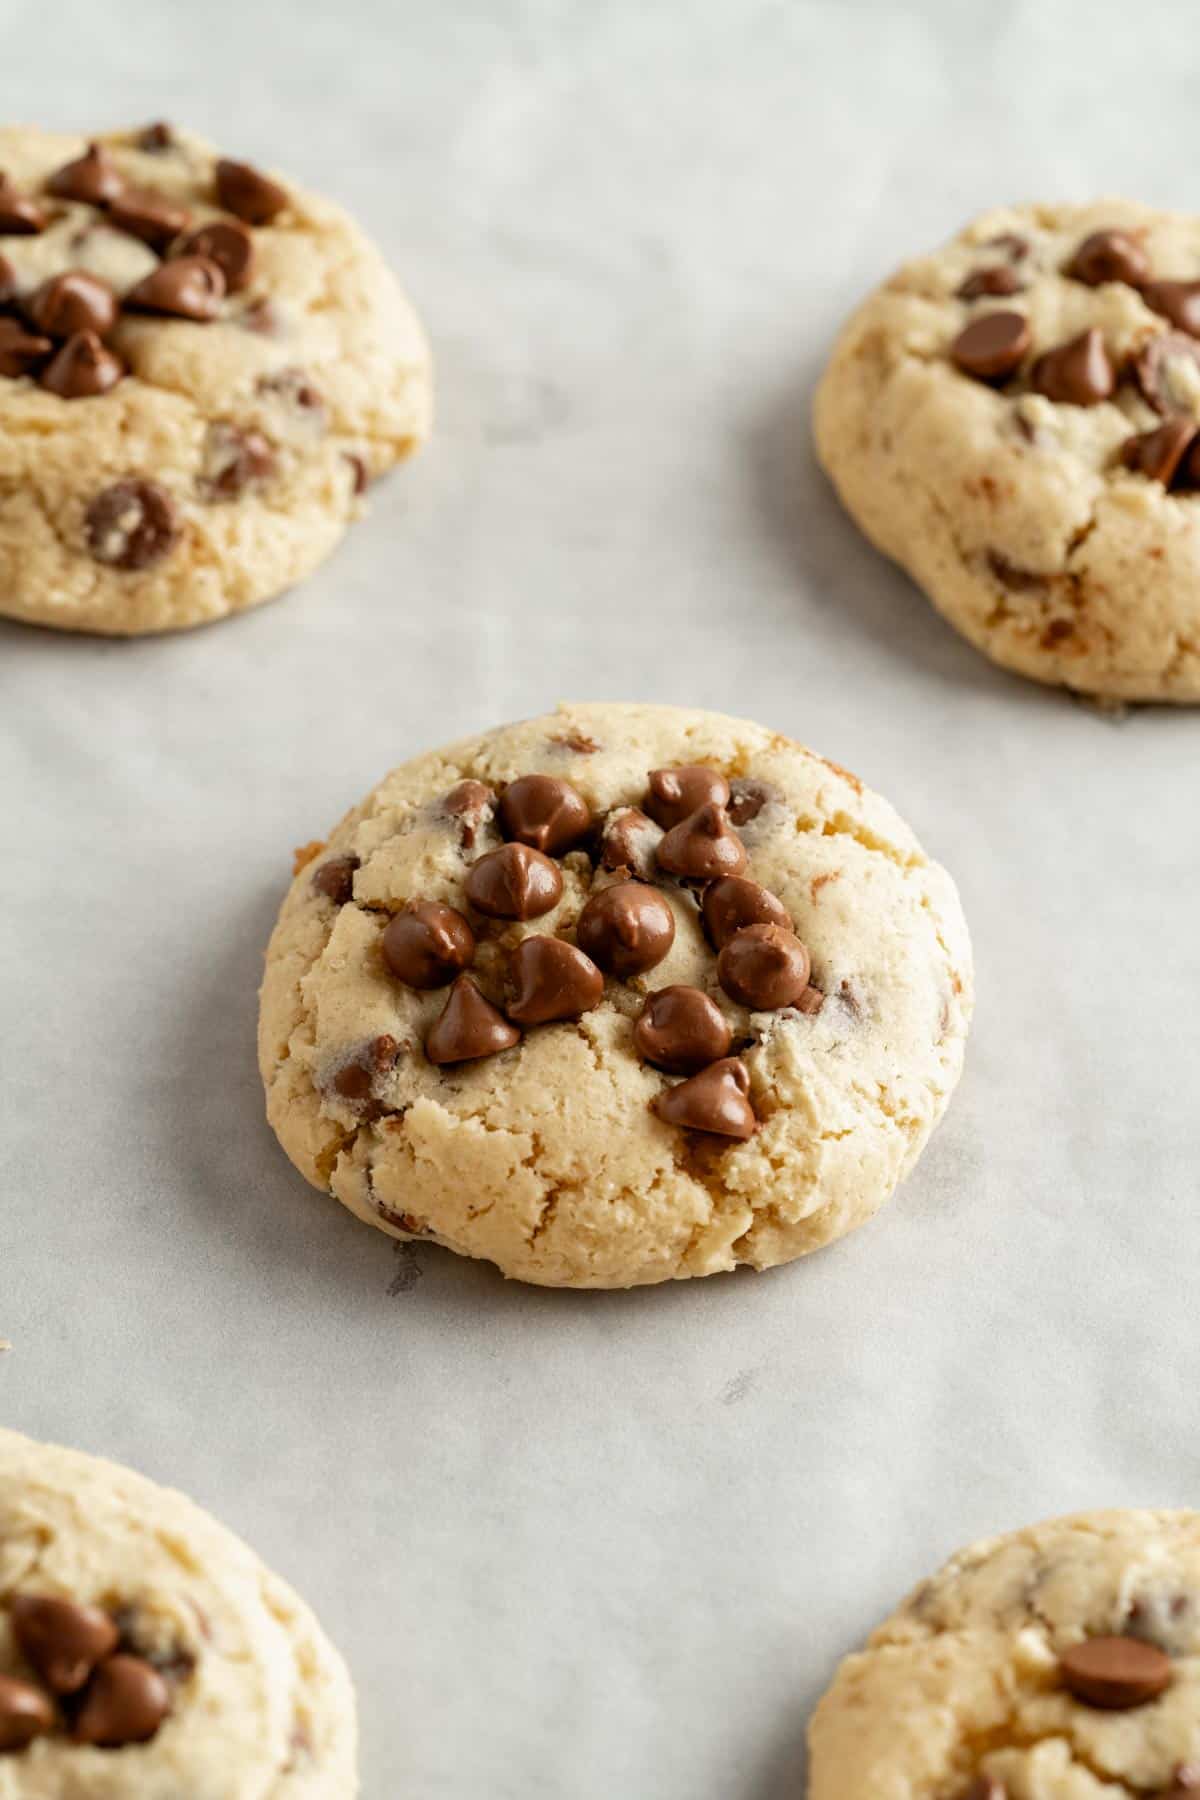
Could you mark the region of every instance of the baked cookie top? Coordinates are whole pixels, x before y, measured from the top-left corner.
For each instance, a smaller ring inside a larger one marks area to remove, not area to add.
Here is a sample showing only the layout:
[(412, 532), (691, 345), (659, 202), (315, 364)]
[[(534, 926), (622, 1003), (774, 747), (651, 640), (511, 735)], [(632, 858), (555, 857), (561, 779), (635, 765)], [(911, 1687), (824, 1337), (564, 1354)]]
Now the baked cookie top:
[(355, 1704), (347, 1670), (306, 1607), (242, 1542), (184, 1497), (117, 1465), (0, 1430), (0, 1793), (10, 1800), (61, 1800), (68, 1794), (110, 1800), (349, 1800), (357, 1792)]
[(1200, 1515), (1193, 1512), (1101, 1511), (1052, 1521), (978, 1544), (957, 1554), (874, 1633), (864, 1650), (846, 1659), (814, 1715), (810, 1731), (810, 1800), (1152, 1800), (1195, 1800), (1200, 1793)]
[(305, 847), (268, 951), (260, 1020), (260, 1060), (271, 1123), (297, 1168), (365, 1220), (393, 1234), (427, 1237), (526, 1280), (552, 1285), (619, 1286), (783, 1262), (824, 1245), (872, 1216), (917, 1158), (959, 1075), (971, 1003), (971, 954), (955, 888), (890, 807), (851, 775), (776, 733), (723, 715), (647, 705), (583, 705), (497, 730), (416, 759), (395, 771), (321, 843)]
[(132, 634), (196, 624), (265, 600), (311, 570), (341, 537), (369, 480), (410, 452), (428, 433), (431, 403), (429, 354), (417, 317), (374, 248), (340, 209), (281, 179), (224, 157), (189, 132), (158, 125), (89, 140), (24, 128), (0, 129), (0, 613), (62, 628)]
[(994, 659), (1027, 675), (1090, 693), (1135, 699), (1200, 699), (1200, 220), (1109, 198), (1088, 205), (1010, 207), (984, 214), (942, 250), (907, 264), (859, 310), (841, 335), (815, 406), (818, 449), (848, 508), (874, 542), (906, 567), (950, 620)]

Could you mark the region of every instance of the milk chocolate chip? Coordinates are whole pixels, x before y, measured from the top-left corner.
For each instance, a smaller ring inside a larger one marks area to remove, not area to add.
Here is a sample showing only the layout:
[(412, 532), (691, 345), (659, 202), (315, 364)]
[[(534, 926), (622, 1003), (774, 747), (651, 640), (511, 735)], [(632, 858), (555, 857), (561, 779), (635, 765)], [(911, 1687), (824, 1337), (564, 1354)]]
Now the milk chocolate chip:
[(334, 1092), (343, 1100), (356, 1105), (372, 1101), (381, 1078), (389, 1074), (397, 1062), (401, 1046), (391, 1034), (381, 1034), (366, 1043), (337, 1070), (330, 1084)]
[(727, 877), (714, 882), (705, 889), (702, 901), (702, 918), (711, 943), (719, 952), (734, 934), (752, 925), (767, 924), (779, 926), (788, 931), (793, 930), (793, 921), (781, 902), (760, 884), (743, 877)]
[(231, 293), (245, 290), (253, 276), (255, 256), (252, 234), (248, 228), (237, 219), (211, 221), (193, 231), (178, 244), (177, 254), (184, 256), (199, 256), (216, 263), (221, 268), (225, 278), (227, 291)]
[(632, 880), (618, 882), (595, 893), (580, 914), (576, 933), (579, 946), (600, 968), (617, 977), (628, 978), (657, 965), (668, 954), (675, 937), (674, 913), (660, 892), (648, 885)]
[(49, 177), (46, 184), (47, 190), (55, 196), (100, 207), (117, 197), (124, 187), (123, 179), (104, 146), (93, 142), (83, 155), (65, 165)]
[(30, 333), (18, 320), (0, 317), (0, 375), (14, 379), (33, 372), (37, 367), (53, 351), (54, 346), (50, 339)]
[(348, 854), (329, 859), (317, 868), (312, 877), (312, 887), (340, 906), (350, 901), (353, 895), (353, 877), (361, 863), (357, 855)]
[(1116, 387), (1116, 375), (1100, 329), (1093, 327), (1038, 358), (1032, 370), (1032, 386), (1037, 392), (1058, 403), (1086, 406), (1097, 404), (1109, 398)]
[(111, 224), (144, 242), (161, 254), (190, 225), (191, 215), (187, 209), (157, 194), (137, 189), (127, 189), (109, 204), (108, 217)]
[(1118, 282), (1140, 288), (1149, 276), (1149, 262), (1140, 244), (1127, 233), (1118, 229), (1094, 232), (1082, 242), (1064, 268), (1064, 273), (1090, 286), (1097, 286), (1103, 283)]
[(148, 479), (129, 478), (103, 489), (92, 501), (85, 517), (90, 554), (99, 562), (128, 571), (145, 569), (163, 559), (174, 549), (180, 535), (176, 509), (168, 490)]
[(460, 821), (461, 844), (467, 849), (473, 848), (480, 830), (495, 804), (495, 795), (491, 789), (479, 781), (468, 779), (460, 782), (444, 796), (441, 806), (445, 814)]
[(666, 830), (674, 827), (707, 803), (725, 806), (730, 798), (729, 784), (719, 772), (702, 765), (684, 765), (650, 771), (648, 778), (648, 789), (645, 810), (654, 821)]
[(731, 828), (723, 806), (709, 802), (668, 831), (659, 845), (656, 854), (657, 866), (665, 872), (684, 878), (707, 880), (741, 874), (747, 859), (744, 845)]
[(1177, 329), (1190, 335), (1200, 337), (1200, 280), (1184, 281), (1175, 280), (1150, 282), (1143, 288), (1143, 297), (1151, 309), (1168, 319)]
[(995, 311), (975, 319), (960, 332), (951, 346), (951, 358), (963, 373), (985, 382), (1002, 381), (1015, 372), (1028, 352), (1032, 342), (1030, 327), (1024, 315), (1014, 311)]
[(119, 1633), (109, 1614), (94, 1606), (50, 1596), (16, 1594), (10, 1604), (10, 1621), (15, 1639), (24, 1657), (56, 1694), (71, 1694), (83, 1687), (97, 1664), (117, 1648)]
[(259, 226), (267, 224), (289, 204), (289, 196), (283, 188), (248, 164), (228, 159), (222, 159), (217, 162), (216, 175), (217, 195), (221, 206), (249, 224)]
[(508, 1016), (524, 1027), (576, 1017), (598, 1005), (603, 993), (603, 976), (591, 958), (574, 946), (549, 936), (532, 935), (522, 939), (513, 954), (509, 968), (516, 987), (515, 997), (507, 1008)]
[(611, 814), (605, 822), (601, 839), (600, 850), (602, 866), (610, 871), (625, 870), (644, 879), (654, 874), (654, 853), (662, 835), (660, 829), (639, 809), (627, 806)]
[(1148, 404), (1162, 416), (1179, 410), (1191, 417), (1193, 396), (1200, 392), (1200, 342), (1187, 334), (1168, 330), (1150, 339), (1134, 357), (1133, 368), (1135, 380)]
[(463, 973), (455, 980), (443, 1011), (427, 1036), (425, 1050), (429, 1060), (438, 1065), (452, 1064), (488, 1056), (512, 1047), (520, 1040), (521, 1032), (505, 1018), (503, 1014), (486, 999), (472, 976)]
[(720, 1009), (710, 997), (698, 988), (674, 984), (648, 996), (634, 1029), (634, 1042), (641, 1056), (649, 1063), (672, 1074), (689, 1075), (727, 1056), (732, 1040), (731, 1028)]
[(35, 1738), (52, 1731), (55, 1720), (53, 1705), (45, 1694), (34, 1685), (0, 1673), (0, 1752), (22, 1749)]
[(137, 148), (148, 154), (160, 154), (174, 147), (174, 136), (171, 125), (164, 121), (155, 121), (142, 129), (138, 134), (136, 141)]
[(1169, 1657), (1159, 1649), (1138, 1639), (1116, 1635), (1091, 1638), (1069, 1648), (1058, 1660), (1063, 1682), (1074, 1698), (1090, 1706), (1107, 1710), (1127, 1710), (1150, 1702), (1168, 1688), (1172, 1678), (1172, 1665)]
[(973, 299), (981, 297), (1007, 297), (1023, 290), (1025, 284), (1016, 271), (1008, 263), (976, 270), (966, 276), (956, 291), (958, 298)]
[(124, 362), (104, 345), (94, 332), (84, 331), (70, 337), (40, 374), (40, 385), (65, 400), (99, 396), (118, 384), (126, 372)]
[(740, 1059), (728, 1058), (709, 1065), (697, 1074), (659, 1095), (652, 1104), (654, 1112), (668, 1124), (740, 1140), (748, 1139), (757, 1129), (757, 1120), (748, 1097), (750, 1085), (748, 1069)]
[(82, 332), (90, 332), (102, 338), (115, 326), (119, 311), (117, 297), (107, 282), (82, 270), (71, 270), (48, 280), (37, 289), (28, 304), (29, 317), (38, 330), (53, 338), (67, 338)]
[(438, 902), (417, 900), (411, 902), (389, 922), (381, 941), (381, 951), (386, 965), (398, 979), (414, 989), (423, 990), (444, 986), (473, 961), (476, 946), (475, 935), (464, 915), (451, 906)]
[(251, 488), (262, 485), (273, 477), (276, 471), (275, 453), (266, 437), (254, 428), (235, 424), (231, 421), (217, 420), (209, 426), (205, 440), (201, 484), (205, 497), (214, 501), (233, 500)]
[(0, 307), (8, 306), (17, 297), (18, 287), (16, 274), (12, 264), (7, 258), (0, 256)]
[(1128, 439), (1122, 449), (1122, 461), (1127, 468), (1159, 482), (1165, 487), (1171, 487), (1182, 464), (1197, 435), (1197, 427), (1181, 415), (1167, 419), (1162, 425)]
[(509, 843), (482, 856), (468, 871), (465, 882), (465, 892), (472, 905), (489, 917), (526, 920), (546, 913), (556, 905), (562, 893), (562, 876), (556, 864), (542, 853), (524, 844)]
[(146, 1659), (123, 1653), (111, 1656), (97, 1670), (89, 1684), (74, 1722), (72, 1734), (76, 1742), (111, 1748), (150, 1740), (170, 1710), (170, 1691), (162, 1675)]
[(19, 236), (40, 234), (46, 227), (48, 220), (44, 209), (34, 200), (21, 194), (13, 187), (6, 174), (0, 170), (0, 236)]
[(548, 855), (561, 855), (586, 834), (591, 822), (590, 810), (578, 791), (566, 781), (538, 774), (519, 777), (507, 786), (500, 800), (499, 818), (506, 837), (534, 848)]
[(125, 305), (130, 310), (150, 312), (200, 322), (209, 322), (218, 316), (225, 293), (225, 277), (219, 264), (203, 256), (182, 256), (159, 265), (125, 296)]
[(753, 1010), (774, 1010), (795, 1004), (807, 988), (811, 965), (808, 950), (791, 930), (775, 924), (757, 924), (737, 932), (725, 945), (718, 958), (718, 977), (723, 988), (734, 1000)]

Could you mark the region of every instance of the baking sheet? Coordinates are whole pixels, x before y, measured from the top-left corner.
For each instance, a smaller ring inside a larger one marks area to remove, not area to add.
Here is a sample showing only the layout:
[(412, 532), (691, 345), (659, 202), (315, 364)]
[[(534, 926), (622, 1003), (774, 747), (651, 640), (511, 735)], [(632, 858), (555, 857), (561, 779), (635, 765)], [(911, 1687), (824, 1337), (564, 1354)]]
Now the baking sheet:
[[(366, 1800), (784, 1800), (803, 1791), (803, 1720), (834, 1664), (912, 1581), (963, 1540), (1073, 1506), (1197, 1502), (1197, 781), (1200, 717), (1144, 709), (1113, 720), (991, 670), (856, 536), (811, 463), (805, 418), (814, 378), (839, 317), (892, 264), (998, 200), (1120, 191), (1195, 209), (1189, 144), (1200, 50), (1181, 4), (641, 4), (294, 2), (291, 7), (61, 0), (54, 13), (5, 0), (0, 114), (68, 127), (172, 116), (345, 201), (379, 238), (430, 324), (439, 366), (440, 426), (426, 455), (376, 492), (371, 517), (315, 579), (282, 603), (185, 637), (121, 645), (0, 627), (5, 842), (0, 919), (6, 1036), (0, 1253), (0, 1419), (135, 1464), (206, 1503), (304, 1591), (348, 1656), (360, 1691)], [(913, 1179), (875, 1224), (806, 1264), (626, 1295), (531, 1292), (438, 1252), (399, 1250), (305, 1187), (266, 1132), (252, 1049), (260, 959), (296, 844), (320, 834), (397, 760), (560, 698), (642, 698), (729, 709), (801, 737), (883, 788), (960, 880), (978, 954), (979, 1008), (963, 1087)]]

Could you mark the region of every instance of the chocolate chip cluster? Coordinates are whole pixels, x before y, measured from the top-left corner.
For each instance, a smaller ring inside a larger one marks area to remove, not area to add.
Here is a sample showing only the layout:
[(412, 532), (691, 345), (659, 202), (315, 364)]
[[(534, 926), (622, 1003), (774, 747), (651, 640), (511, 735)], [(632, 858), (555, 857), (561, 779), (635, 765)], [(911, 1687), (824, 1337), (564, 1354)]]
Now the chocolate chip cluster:
[[(744, 875), (747, 853), (735, 827), (761, 811), (766, 792), (750, 782), (733, 791), (723, 775), (705, 766), (689, 765), (650, 771), (642, 807), (620, 807), (599, 823), (579, 791), (566, 781), (540, 774), (521, 775), (498, 794), (476, 780), (461, 783), (441, 801), (443, 811), (460, 822), (464, 847), (473, 849), (481, 822), (493, 815), (506, 841), (471, 861), (463, 885), (469, 913), (440, 901), (411, 899), (383, 930), (380, 955), (393, 978), (418, 991), (450, 987), (444, 1008), (425, 1038), (424, 1054), (439, 1066), (474, 1060), (513, 1047), (531, 1027), (578, 1018), (600, 1002), (606, 983), (643, 975), (663, 961), (675, 940), (675, 916), (658, 883), (668, 879), (695, 897), (706, 936), (716, 954), (717, 983), (732, 1000), (753, 1011), (819, 1011), (824, 996), (810, 984), (811, 960), (779, 898)], [(732, 1052), (733, 1030), (717, 1002), (696, 986), (672, 985), (648, 994), (634, 1025), (634, 1044), (645, 1062), (682, 1080), (656, 1096), (653, 1110), (668, 1123), (737, 1140), (750, 1137), (757, 1127), (746, 1064)], [(552, 935), (526, 935), (506, 959), (504, 1007), (487, 998), (473, 969), (480, 935), (497, 922), (533, 920), (553, 910), (564, 889), (558, 859), (582, 849), (614, 879), (593, 889), (577, 920), (574, 943)], [(395, 1039), (382, 1035), (336, 1073), (332, 1086), (342, 1100), (369, 1104), (374, 1080), (392, 1067), (401, 1050)], [(319, 864), (311, 879), (317, 892), (339, 906), (352, 899), (357, 858), (342, 855)]]
[[(1172, 1661), (1163, 1650), (1139, 1638), (1119, 1634), (1086, 1639), (1068, 1648), (1059, 1658), (1058, 1674), (1062, 1686), (1077, 1701), (1092, 1708), (1109, 1711), (1127, 1711), (1151, 1703), (1167, 1690), (1173, 1679)], [(1173, 1774), (1171, 1786), (1156, 1796), (1156, 1800), (1200, 1800), (1200, 1765), (1180, 1765)], [(956, 1800), (1011, 1800), (1005, 1784), (993, 1776), (979, 1776)]]
[(125, 1646), (119, 1622), (102, 1608), (52, 1596), (17, 1593), (9, 1602), (9, 1621), (16, 1646), (39, 1680), (31, 1681), (0, 1673), (0, 1753), (20, 1751), (39, 1737), (64, 1733), (77, 1743), (114, 1749), (152, 1739), (171, 1710), (171, 1690), (163, 1670)]
[[(1028, 388), (1061, 405), (1091, 406), (1111, 398), (1123, 377), (1132, 379), (1150, 406), (1166, 419), (1164, 425), (1131, 436), (1120, 450), (1124, 466), (1177, 491), (1200, 491), (1200, 426), (1173, 401), (1169, 377), (1170, 364), (1183, 358), (1200, 371), (1200, 280), (1153, 279), (1144, 249), (1133, 234), (1109, 228), (1089, 235), (1076, 249), (1061, 271), (1070, 278), (1090, 286), (1116, 282), (1135, 288), (1148, 306), (1168, 321), (1173, 330), (1155, 335), (1123, 369), (1115, 363), (1099, 328), (1093, 327), (1037, 356), (1028, 369)], [(1018, 310), (999, 310), (972, 319), (950, 345), (950, 359), (966, 375), (993, 386), (1002, 386), (1020, 374), (1033, 346), (1029, 320)], [(957, 290), (962, 299), (1015, 294), (1025, 287), (1022, 270), (1029, 253), (1028, 240), (1007, 233), (985, 246), (1003, 257), (969, 274)]]

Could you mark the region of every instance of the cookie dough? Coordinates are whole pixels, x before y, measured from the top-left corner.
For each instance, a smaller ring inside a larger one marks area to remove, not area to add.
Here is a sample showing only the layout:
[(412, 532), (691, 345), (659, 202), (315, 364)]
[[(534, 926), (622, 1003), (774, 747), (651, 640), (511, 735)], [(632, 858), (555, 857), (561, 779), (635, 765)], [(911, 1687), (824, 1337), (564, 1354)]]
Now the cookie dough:
[(376, 251), (338, 207), (216, 151), (186, 131), (159, 125), (88, 140), (23, 128), (0, 129), (0, 614), (65, 629), (130, 635), (194, 625), (255, 605), (302, 578), (330, 553), (361, 508), (366, 484), (416, 448), (429, 432), (431, 408), (430, 356), (419, 321)]
[(1004, 208), (980, 217), (944, 249), (906, 265), (863, 305), (844, 330), (816, 395), (815, 426), (819, 456), (848, 510), (873, 543), (903, 566), (950, 622), (993, 660), (1036, 680), (1118, 700), (1196, 702), (1200, 688), (1200, 218), (1161, 212), (1121, 199), (1090, 204)]
[(397, 1237), (427, 1238), (535, 1284), (589, 1287), (625, 1286), (783, 1262), (817, 1249), (872, 1217), (915, 1163), (959, 1076), (972, 1001), (971, 952), (955, 888), (890, 807), (839, 766), (760, 726), (715, 714), (646, 705), (579, 705), (469, 739), (398, 768), (321, 843), (306, 845), (267, 954), (258, 1041), (270, 1123), (297, 1168), (362, 1219)]
[(809, 1800), (1160, 1800), (1200, 1800), (1200, 1513), (1113, 1510), (1059, 1519), (980, 1543), (958, 1554), (842, 1665), (811, 1722)]
[(8, 1800), (317, 1800), (349, 1800), (357, 1793), (355, 1700), (346, 1668), (303, 1602), (233, 1535), (184, 1497), (114, 1464), (0, 1429), (0, 1796)]

